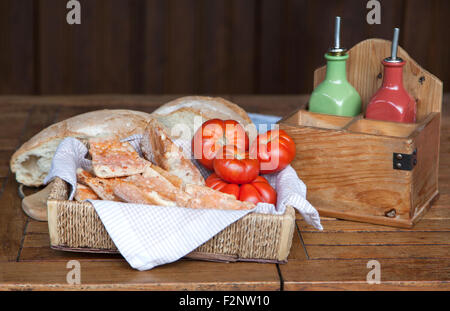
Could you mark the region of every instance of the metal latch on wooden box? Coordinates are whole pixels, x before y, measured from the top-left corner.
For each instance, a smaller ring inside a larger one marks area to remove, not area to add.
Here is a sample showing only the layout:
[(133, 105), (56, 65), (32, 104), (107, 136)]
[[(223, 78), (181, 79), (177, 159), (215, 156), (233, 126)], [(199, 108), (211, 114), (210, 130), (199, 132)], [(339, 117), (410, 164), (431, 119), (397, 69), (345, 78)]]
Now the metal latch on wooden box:
[(399, 170), (406, 170), (411, 171), (417, 163), (417, 150), (416, 148), (412, 154), (394, 153), (393, 154), (393, 168)]

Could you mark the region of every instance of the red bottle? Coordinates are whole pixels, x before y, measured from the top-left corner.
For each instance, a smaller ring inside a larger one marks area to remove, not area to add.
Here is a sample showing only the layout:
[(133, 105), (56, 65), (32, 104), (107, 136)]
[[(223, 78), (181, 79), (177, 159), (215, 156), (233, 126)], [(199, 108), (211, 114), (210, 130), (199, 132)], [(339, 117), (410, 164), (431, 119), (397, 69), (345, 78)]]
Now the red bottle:
[(412, 96), (406, 91), (403, 85), (403, 67), (406, 62), (400, 58), (396, 56), (398, 44), (398, 28), (395, 28), (391, 57), (384, 59), (382, 62), (384, 66), (384, 73), (382, 86), (371, 99), (367, 107), (365, 118), (370, 119), (408, 123), (414, 123), (416, 120), (416, 102)]

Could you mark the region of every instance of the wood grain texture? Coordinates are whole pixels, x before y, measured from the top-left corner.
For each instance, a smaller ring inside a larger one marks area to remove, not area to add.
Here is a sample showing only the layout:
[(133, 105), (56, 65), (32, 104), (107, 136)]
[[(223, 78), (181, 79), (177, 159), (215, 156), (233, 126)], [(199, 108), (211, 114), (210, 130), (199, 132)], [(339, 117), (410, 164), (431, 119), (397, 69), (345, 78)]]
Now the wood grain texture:
[(2, 201), (0, 223), (0, 261), (16, 261), (20, 254), (22, 239), (27, 221), (27, 217), (20, 208), (21, 201), (17, 193), (17, 184), (12, 176), (10, 176), (2, 180), (1, 199)]
[(450, 279), (449, 260), (423, 259), (379, 259), (381, 275), (380, 276), (381, 284), (369, 284), (367, 281), (367, 275), (371, 269), (367, 267), (368, 260), (322, 260), (292, 261), (286, 265), (280, 266), (284, 282), (284, 290), (390, 290), (448, 290), (450, 287)]
[(422, 213), (421, 209), (427, 208), (429, 198), (432, 198), (436, 196), (439, 188), (438, 185), (439, 167), (440, 131), (440, 113), (431, 113), (429, 117), (431, 121), (422, 128), (416, 129), (416, 133), (413, 133), (415, 144), (415, 150), (417, 150), (417, 155), (418, 159), (417, 164), (413, 171), (412, 182), (412, 203), (413, 209), (411, 212), (411, 216), (416, 216)]
[[(450, 76), (450, 72), (444, 68), (450, 68), (449, 58), (450, 48), (450, 44), (445, 44), (441, 45), (438, 43), (440, 38), (448, 37), (449, 22), (448, 13), (450, 10), (450, 2), (445, 0), (419, 1), (421, 0), (409, 0), (404, 2), (401, 36), (402, 37), (401, 44), (418, 63), (441, 79), (444, 83), (446, 90), (449, 88)], [(419, 21), (427, 21), (427, 27), (417, 27)]]
[(313, 204), (325, 215), (358, 217), (364, 215), (383, 216), (391, 209), (395, 207), (398, 219), (409, 220), (410, 202), (411, 172), (392, 169), (392, 152), (412, 153), (412, 141), (392, 137), (368, 135), (361, 133), (350, 133), (345, 131), (308, 127), (297, 127), (281, 123), (280, 128), (286, 130), (296, 143), (297, 156), (291, 164), (308, 187), (307, 199)]
[(35, 91), (35, 78), (36, 70), (35, 49), (36, 35), (34, 30), (35, 18), (34, 11), (36, 3), (32, 0), (14, 1), (16, 0), (6, 0), (0, 2), (0, 44), (1, 48), (0, 53), (0, 94), (33, 94)]
[(46, 262), (14, 263), (8, 263), (0, 262), (0, 290), (7, 290), (136, 290), (280, 290), (280, 282), (275, 264), (239, 263), (228, 264), (224, 263), (200, 262), (184, 260), (162, 266), (156, 269), (148, 271), (139, 271), (131, 269), (125, 261), (115, 262), (80, 261), (81, 285), (71, 285), (67, 283), (66, 276), (69, 271), (66, 267), (67, 261), (57, 262), (50, 264)]
[(38, 76), (39, 94), (45, 94), (104, 93), (112, 90), (116, 93), (131, 93), (131, 84), (132, 70), (137, 68), (130, 67), (131, 53), (129, 45), (131, 30), (131, 19), (130, 6), (128, 2), (114, 0), (108, 1), (81, 1), (82, 20), (80, 25), (69, 25), (66, 21), (66, 2), (56, 0), (43, 0), (38, 2), (38, 22), (39, 40), (38, 45), (39, 69)]
[(61, 94), (134, 93), (157, 94), (170, 93), (239, 94), (291, 94), (312, 92), (313, 69), (324, 64), (323, 55), (331, 45), (334, 16), (342, 16), (342, 42), (347, 48), (367, 38), (391, 39), (393, 27), (401, 27), (400, 44), (426, 68), (446, 82), (450, 79), (448, 62), (449, 44), (445, 39), (449, 23), (446, 13), (449, 7), (448, 0), (391, 0), (381, 5), (382, 24), (368, 25), (366, 2), (347, 0), (333, 2), (322, 0), (245, 0), (202, 0), (196, 1), (174, 0), (109, 0), (81, 0), (81, 25), (66, 24), (66, 2), (55, 0), (4, 0), (0, 5), (1, 40), (0, 63), (0, 94)]

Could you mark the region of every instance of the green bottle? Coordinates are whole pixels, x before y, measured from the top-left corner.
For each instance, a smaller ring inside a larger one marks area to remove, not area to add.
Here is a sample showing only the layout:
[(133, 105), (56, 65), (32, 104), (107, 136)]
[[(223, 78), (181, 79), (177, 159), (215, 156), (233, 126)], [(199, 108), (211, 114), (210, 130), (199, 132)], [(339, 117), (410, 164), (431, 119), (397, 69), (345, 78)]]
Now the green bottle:
[(361, 111), (361, 97), (353, 86), (347, 81), (346, 74), (346, 61), (349, 57), (345, 49), (340, 47), (340, 17), (336, 17), (335, 26), (335, 42), (334, 47), (330, 49), (325, 55), (327, 62), (326, 76), (323, 82), (316, 87), (311, 95), (309, 102), (309, 111), (317, 113), (328, 114), (342, 116), (357, 116)]

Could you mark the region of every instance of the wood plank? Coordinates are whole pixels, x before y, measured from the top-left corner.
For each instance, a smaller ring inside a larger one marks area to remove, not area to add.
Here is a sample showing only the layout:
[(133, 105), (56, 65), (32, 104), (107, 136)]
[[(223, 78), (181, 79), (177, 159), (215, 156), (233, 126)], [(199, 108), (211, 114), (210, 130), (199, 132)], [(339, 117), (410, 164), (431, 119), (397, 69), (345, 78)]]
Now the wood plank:
[[(71, 40), (69, 40), (70, 29), (66, 19), (66, 4), (61, 1), (49, 0), (38, 1), (36, 11), (38, 15), (36, 25), (39, 25), (37, 31), (38, 41), (36, 45), (37, 49), (35, 52), (37, 56), (37, 63), (39, 67), (37, 73), (37, 94), (67, 93), (70, 92), (70, 87), (73, 83), (73, 74), (70, 69), (70, 62), (73, 56), (72, 51)], [(84, 4), (82, 12), (88, 13)], [(85, 25), (87, 21), (83, 19)]]
[(335, 232), (331, 233), (327, 232), (302, 232), (302, 238), (306, 246), (313, 245), (421, 245), (425, 244), (442, 245), (450, 245), (450, 230), (445, 232), (436, 231), (430, 232)]
[[(15, 150), (17, 147), (19, 143), (19, 139), (15, 137), (11, 137), (9, 138), (0, 138), (0, 151), (8, 151)], [(8, 159), (9, 161), (9, 158)]]
[(36, 70), (35, 65), (34, 51), (35, 39), (34, 24), (35, 20), (34, 11), (35, 1), (31, 0), (24, 0), (20, 1), (10, 0), (5, 0), (0, 2), (0, 46), (2, 47), (0, 51), (0, 94), (30, 94), (34, 92), (35, 84), (35, 74)]
[[(448, 30), (450, 26), (450, 21), (447, 14), (450, 10), (450, 2), (445, 0), (422, 1), (418, 0), (409, 0), (405, 3), (404, 10), (404, 17), (401, 32), (401, 43), (405, 48), (417, 61), (443, 81), (449, 81), (450, 77), (450, 72), (446, 68), (450, 68), (450, 64), (448, 56), (450, 52), (450, 46), (442, 42), (441, 38), (448, 36)], [(420, 21), (428, 27), (416, 27), (417, 21)], [(450, 90), (447, 82), (445, 86), (446, 90)]]
[(0, 106), (3, 111), (4, 107), (11, 106), (21, 110), (35, 106), (54, 106), (63, 107), (67, 106), (76, 107), (92, 107), (96, 106), (104, 108), (114, 109), (126, 109), (129, 107), (146, 107), (149, 109), (153, 110), (165, 103), (181, 96), (182, 95), (101, 95), (79, 95), (63, 96), (59, 95), (41, 96), (0, 96)]
[(9, 176), (3, 180), (1, 196), (2, 204), (0, 211), (0, 261), (14, 261), (18, 258), (22, 242), (22, 238), (28, 217), (23, 212), (21, 208), (21, 200), (18, 195), (17, 192), (18, 185), (13, 176)]
[(23, 244), (23, 248), (32, 247), (49, 247), (50, 245), (50, 241), (48, 233), (36, 233), (30, 234), (26, 231), (24, 238)]
[[(95, 254), (91, 253), (71, 252), (51, 249), (48, 243), (46, 246), (36, 247), (27, 245), (23, 247), (20, 253), (19, 262), (59, 262), (61, 261), (66, 262), (70, 260), (91, 261), (103, 261), (101, 262), (118, 261), (122, 262), (126, 260), (119, 254)], [(48, 240), (48, 235), (37, 237), (40, 235), (27, 235), (26, 238), (29, 244), (33, 239), (43, 239), (47, 238)], [(34, 236), (37, 236), (31, 239), (29, 239)]]
[[(312, 36), (306, 33), (300, 34), (300, 29), (314, 29), (310, 23), (311, 19), (309, 18), (310, 12), (310, 5), (309, 1), (301, 0), (288, 0), (286, 3), (286, 19), (284, 23), (286, 29), (284, 34), (286, 38), (285, 53), (285, 67), (284, 71), (285, 81), (285, 93), (310, 93), (312, 90), (312, 80), (314, 68), (310, 58), (305, 56), (305, 52), (312, 55), (314, 53), (310, 50)], [(322, 56), (324, 51), (318, 53)]]
[(16, 138), (20, 137), (24, 127), (30, 111), (27, 108), (27, 111), (11, 112), (7, 112), (7, 111), (0, 113), (0, 138)]
[(9, 263), (0, 262), (0, 290), (118, 290), (261, 290), (280, 290), (280, 281), (275, 264), (241, 263), (224, 263), (202, 262), (184, 260), (154, 268), (148, 271), (140, 271), (134, 270), (125, 262), (98, 262), (80, 261), (81, 285), (73, 285), (67, 284), (66, 277), (70, 269), (66, 269), (67, 262), (31, 262)]
[(56, 250), (50, 248), (50, 241), (47, 222), (42, 222), (31, 220), (28, 223), (22, 245), (22, 248), (18, 260), (22, 262), (29, 261), (68, 261), (73, 259), (76, 260), (101, 261), (122, 261), (125, 259), (119, 254), (105, 254), (83, 253), (71, 252)]
[[(0, 152), (2, 154), (0, 168), (0, 176), (3, 176), (1, 185), (0, 196), (3, 203), (0, 212), (0, 260), (9, 260), (7, 261), (17, 260), (20, 250), (23, 235), (27, 220), (27, 218), (20, 207), (20, 199), (17, 193), (18, 185), (9, 170), (9, 158), (13, 150)], [(31, 119), (35, 115), (34, 111), (29, 115), (19, 114), (15, 115), (5, 114), (5, 117), (10, 116), (12, 121), (10, 125), (11, 132), (6, 128), (1, 132), (16, 136), (18, 141), (22, 141), (29, 133), (28, 128), (32, 122)], [(9, 121), (5, 121), (3, 124), (8, 125)]]
[(361, 259), (396, 258), (433, 258), (450, 259), (450, 245), (365, 245), (352, 246), (334, 245), (320, 246), (310, 245), (306, 246), (307, 253), (310, 259)]
[(450, 219), (450, 207), (448, 203), (446, 203), (442, 202), (443, 205), (436, 204), (425, 214), (423, 219)]
[[(199, 11), (199, 23), (202, 25), (196, 29), (198, 38), (197, 41), (200, 47), (198, 58), (199, 65), (197, 70), (199, 71), (198, 92), (212, 94), (219, 94), (229, 90), (230, 72), (229, 55), (230, 43), (230, 2), (226, 0), (207, 1), (203, 1), (198, 9)], [(194, 56), (193, 61), (197, 61)]]
[(285, 34), (286, 10), (286, 1), (277, 1), (263, 0), (258, 3), (259, 14), (258, 27), (260, 36), (257, 48), (258, 50), (258, 66), (257, 71), (258, 85), (257, 92), (266, 94), (285, 93), (285, 89), (284, 85), (285, 81), (285, 50), (286, 38)]
[(367, 284), (367, 274), (374, 268), (367, 268), (368, 260), (320, 260), (298, 261), (292, 261), (285, 265), (280, 265), (280, 269), (282, 276), (284, 290), (390, 290), (450, 290), (450, 260), (422, 259), (380, 259), (380, 284)]
[(450, 201), (448, 200), (450, 197), (450, 189), (448, 186), (449, 183), (443, 178), (439, 180), (439, 196), (438, 200), (432, 205), (437, 207), (440, 206), (450, 206)]
[(51, 249), (48, 230), (48, 223), (37, 221), (30, 219), (27, 225), (22, 249), (20, 255), (19, 261), (23, 262), (30, 261), (68, 261), (73, 259), (77, 260), (98, 261), (124, 261), (123, 257), (119, 254), (103, 254), (83, 253), (69, 252)]
[(38, 133), (45, 128), (54, 123), (56, 118), (59, 111), (59, 106), (36, 106), (31, 112), (31, 114), (27, 122), (26, 130), (22, 137), (21, 142), (25, 142), (33, 136)]
[(18, 140), (15, 140), (16, 144), (14, 147), (14, 149), (12, 149), (5, 151), (0, 151), (0, 177), (6, 177), (9, 175), (10, 171), (9, 165), (10, 159), (17, 145)]
[[(385, 232), (408, 232), (449, 231), (449, 219), (422, 219), (411, 229), (396, 228), (390, 226), (374, 225), (361, 222), (356, 222), (340, 220), (320, 220), (325, 232), (374, 232), (378, 231)], [(304, 220), (300, 219), (297, 222), (301, 232), (318, 232), (315, 228), (306, 223)]]
[[(1, 251), (0, 254), (0, 260), (18, 260), (22, 244), (22, 239), (28, 218), (21, 209), (21, 200), (17, 192), (18, 184), (12, 174), (9, 173), (3, 184), (3, 190), (1, 194), (1, 198), (4, 203), (0, 212), (0, 244)], [(52, 123), (56, 117), (58, 109), (51, 107), (37, 107), (32, 109), (23, 126), (21, 133), (17, 136), (21, 142), (27, 140), (36, 133)]]
[(116, 0), (83, 1), (81, 7), (81, 25), (69, 25), (66, 20), (66, 2), (54, 0), (39, 1), (39, 42), (37, 54), (39, 58), (39, 93), (48, 94), (103, 93), (129, 93), (131, 88), (130, 44), (123, 44), (130, 41), (130, 24), (131, 16), (128, 2)]
[(31, 219), (30, 219), (27, 227), (26, 234), (39, 233), (43, 234), (44, 233), (48, 234), (48, 223), (43, 221), (38, 221)]
[(256, 46), (257, 39), (256, 18), (257, 20), (256, 12), (257, 0), (248, 0), (244, 1), (238, 0), (228, 0), (231, 6), (231, 20), (230, 33), (229, 64), (229, 84), (227, 93), (236, 94), (255, 93), (257, 84), (256, 80), (258, 77), (256, 73), (257, 63), (256, 55), (258, 50)]
[(168, 62), (167, 58), (168, 52), (168, 38), (167, 34), (168, 20), (168, 1), (162, 0), (150, 0), (144, 2), (144, 9), (139, 13), (144, 15), (142, 23), (143, 30), (137, 29), (133, 31), (142, 33), (144, 38), (138, 37), (135, 43), (135, 50), (142, 50), (140, 55), (136, 57), (139, 64), (135, 64), (139, 73), (138, 84), (135, 88), (138, 92), (154, 94), (160, 94), (164, 92), (166, 78), (166, 74)]
[(293, 237), (292, 244), (288, 258), (288, 261), (293, 260), (306, 260), (307, 256), (301, 240), (300, 235), (296, 226)]
[(198, 45), (197, 30), (199, 26), (198, 11), (199, 2), (194, 0), (179, 0), (175, 1), (171, 0), (168, 3), (168, 27), (167, 32), (168, 40), (167, 55), (168, 59), (167, 68), (167, 73), (165, 76), (165, 84), (164, 93), (198, 93), (198, 52), (199, 54)]

